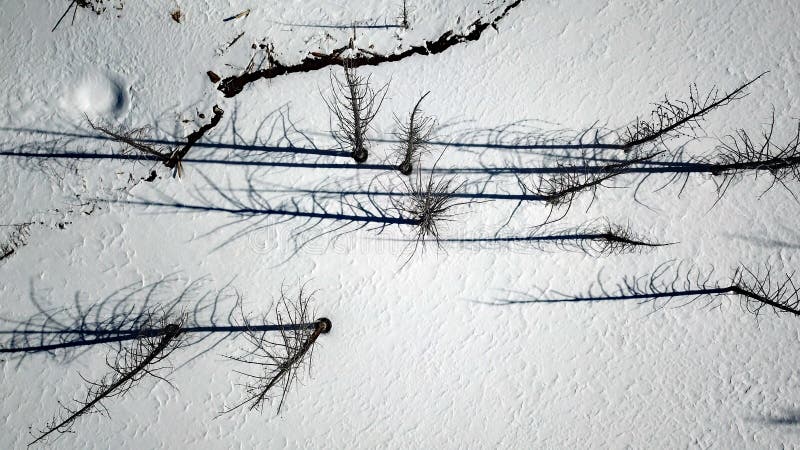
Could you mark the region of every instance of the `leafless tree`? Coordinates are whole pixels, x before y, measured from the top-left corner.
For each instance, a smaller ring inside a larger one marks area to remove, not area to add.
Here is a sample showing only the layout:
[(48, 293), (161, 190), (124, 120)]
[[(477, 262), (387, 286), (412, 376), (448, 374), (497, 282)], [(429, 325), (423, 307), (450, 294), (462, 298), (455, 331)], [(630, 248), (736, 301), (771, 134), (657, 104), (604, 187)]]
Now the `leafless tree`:
[(722, 197), (730, 186), (747, 172), (754, 172), (757, 177), (759, 172), (766, 172), (773, 178), (768, 190), (777, 185), (782, 186), (797, 199), (792, 188), (787, 183), (800, 181), (800, 121), (798, 121), (794, 134), (783, 144), (775, 142), (773, 135), (775, 121), (774, 114), (767, 130), (762, 131), (760, 141), (756, 141), (746, 130), (741, 129), (723, 139), (717, 149), (718, 153), (716, 157), (705, 159), (701, 161), (709, 165), (708, 171), (717, 177), (717, 185), (718, 199)]
[[(762, 139), (758, 143), (743, 129), (723, 139), (717, 147), (717, 155), (684, 159), (681, 152), (664, 146), (664, 140), (682, 136), (690, 138), (698, 137), (702, 130), (702, 120), (710, 112), (746, 96), (746, 88), (765, 75), (766, 71), (727, 94), (720, 94), (716, 88), (701, 97), (695, 84), (691, 86), (689, 99), (676, 101), (668, 99), (656, 104), (649, 120), (638, 120), (624, 129), (622, 143), (613, 147), (625, 150), (625, 160), (599, 165), (583, 161), (580, 165), (558, 163), (554, 174), (540, 178), (537, 185), (518, 176), (518, 183), (524, 192), (534, 193), (547, 202), (550, 210), (544, 225), (560, 220), (567, 214), (577, 197), (587, 192), (594, 198), (598, 189), (620, 176), (635, 172), (643, 166), (658, 166), (660, 170), (642, 171), (646, 175), (640, 179), (640, 185), (654, 174), (672, 174), (666, 184), (683, 181), (683, 187), (691, 174), (708, 173), (717, 176), (718, 200), (724, 195), (730, 185), (745, 173), (767, 171), (773, 176), (773, 185), (778, 184), (795, 194), (785, 182), (800, 179), (800, 125), (791, 139), (782, 145), (773, 140), (774, 115), (768, 131), (762, 132)], [(648, 149), (642, 147), (649, 143), (658, 144)]]
[(170, 383), (157, 372), (166, 368), (166, 359), (180, 345), (183, 317), (171, 319), (153, 316), (147, 329), (157, 328), (155, 332), (142, 333), (135, 339), (130, 347), (121, 347), (119, 351), (111, 351), (105, 360), (111, 372), (98, 381), (84, 380), (90, 385), (83, 399), (76, 407), (63, 406), (63, 413), (53, 418), (28, 446), (41, 441), (55, 432), (65, 433), (70, 431), (75, 421), (81, 416), (96, 412), (108, 415), (108, 411), (102, 402), (107, 399), (124, 395), (145, 378), (149, 376)]
[[(321, 334), (331, 331), (331, 321), (326, 318), (315, 319), (312, 323), (313, 313), (309, 307), (315, 292), (308, 293), (303, 285), (296, 296), (290, 296), (283, 288), (274, 310), (275, 322), (279, 328), (279, 333), (259, 331), (244, 313), (241, 314), (241, 325), (248, 329), (245, 335), (249, 345), (242, 355), (227, 357), (233, 361), (255, 368), (257, 372), (237, 372), (248, 380), (242, 384), (245, 391), (245, 398), (222, 412), (230, 412), (245, 406), (250, 410), (262, 411), (265, 403), (273, 398), (278, 398), (277, 413), (279, 413), (285, 401), (287, 393), (303, 372), (310, 371), (314, 345)], [(261, 318), (262, 323), (268, 321), (267, 316)], [(278, 334), (277, 339), (271, 336)]]
[[(509, 0), (493, 7), (488, 13), (489, 18), (480, 17), (468, 23), (465, 30), (448, 30), (437, 37), (406, 48), (402, 51), (385, 54), (380, 54), (361, 48), (358, 53), (348, 59), (348, 64), (353, 68), (364, 66), (375, 66), (386, 63), (396, 62), (417, 55), (436, 55), (442, 53), (459, 44), (479, 40), (485, 31), (490, 28), (497, 30), (501, 21), (523, 2), (523, 0)], [(247, 70), (237, 75), (229, 76), (220, 81), (216, 88), (226, 97), (235, 97), (249, 84), (262, 79), (269, 79), (295, 73), (316, 71), (332, 66), (341, 65), (341, 56), (345, 51), (353, 49), (349, 44), (326, 53), (312, 52), (298, 63), (290, 64), (272, 58), (268, 67), (251, 71)]]
[(424, 245), (431, 240), (441, 248), (441, 238), (442, 226), (446, 223), (454, 221), (457, 215), (456, 208), (480, 202), (473, 199), (461, 200), (454, 195), (465, 185), (466, 181), (456, 182), (455, 178), (438, 178), (434, 176), (436, 166), (441, 158), (441, 154), (427, 176), (423, 178), (422, 171), (418, 172), (415, 180), (408, 181), (401, 177), (401, 184), (407, 194), (399, 197), (390, 197), (393, 209), (399, 212), (402, 217), (409, 219), (415, 224), (413, 237), (411, 241), (412, 248), (407, 263), (416, 252), (420, 245)]
[(322, 98), (333, 115), (338, 128), (333, 134), (341, 145), (350, 152), (354, 160), (359, 163), (365, 162), (368, 157), (368, 139), (367, 135), (370, 130), (370, 125), (379, 111), (388, 90), (388, 83), (377, 90), (373, 90), (370, 84), (371, 77), (358, 75), (352, 67), (348, 64), (347, 60), (343, 60), (344, 79), (337, 78), (331, 71), (330, 82), (334, 97), (330, 100)]
[(406, 29), (410, 28), (409, 13), (408, 5), (407, 4), (407, 0), (403, 0), (402, 5), (401, 13), (399, 19), (400, 19), (400, 23), (403, 28)]
[(416, 103), (408, 119), (404, 122), (395, 115), (395, 120), (398, 130), (395, 134), (399, 142), (394, 150), (398, 155), (401, 161), (398, 166), (398, 170), (405, 175), (409, 175), (412, 173), (414, 160), (418, 160), (421, 153), (427, 149), (433, 131), (434, 121), (431, 117), (423, 116), (420, 107), (421, 103), (430, 92), (428, 91)]
[(550, 210), (545, 220), (541, 225), (549, 224), (564, 218), (571, 208), (575, 200), (584, 193), (590, 193), (593, 201), (597, 194), (597, 190), (611, 180), (629, 171), (630, 167), (653, 160), (666, 152), (662, 150), (641, 154), (638, 151), (630, 154), (625, 160), (601, 165), (594, 165), (584, 162), (580, 165), (570, 165), (559, 163), (555, 174), (539, 179), (538, 185), (533, 185), (518, 177), (518, 184), (526, 192), (531, 192), (537, 195), (546, 202)]
[(646, 143), (661, 142), (668, 138), (673, 138), (682, 136), (696, 137), (698, 132), (702, 131), (702, 122), (706, 115), (717, 109), (747, 96), (746, 89), (751, 85), (764, 76), (768, 72), (764, 72), (753, 79), (744, 83), (729, 93), (723, 94), (715, 87), (704, 95), (700, 93), (695, 83), (690, 86), (688, 100), (673, 100), (665, 96), (664, 100), (655, 104), (649, 118), (644, 119), (638, 118), (631, 124), (625, 127), (622, 133), (621, 146), (624, 150), (629, 151)]

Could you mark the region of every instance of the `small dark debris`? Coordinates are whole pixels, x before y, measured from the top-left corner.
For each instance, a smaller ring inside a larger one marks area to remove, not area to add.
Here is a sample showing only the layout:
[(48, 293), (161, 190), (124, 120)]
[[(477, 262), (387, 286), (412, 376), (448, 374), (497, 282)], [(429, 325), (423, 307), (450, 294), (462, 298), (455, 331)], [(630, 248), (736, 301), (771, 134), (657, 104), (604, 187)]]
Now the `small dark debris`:
[(179, 9), (174, 9), (176, 10), (172, 11), (170, 15), (173, 20), (178, 23), (181, 23), (184, 16), (181, 10)]
[(237, 14), (224, 19), (223, 18), (223, 22), (227, 22), (233, 20), (241, 18), (246, 17), (250, 14), (251, 10), (249, 8)]
[(144, 178), (144, 181), (148, 182), (152, 182), (156, 179), (157, 175), (156, 171), (154, 170), (152, 170), (147, 178)]
[(14, 254), (15, 250), (16, 249), (10, 249), (2, 254), (1, 256), (0, 254), (0, 260), (6, 259), (7, 258)]
[(207, 75), (212, 83), (218, 83), (221, 79), (221, 77), (219, 75), (212, 71), (207, 71)]

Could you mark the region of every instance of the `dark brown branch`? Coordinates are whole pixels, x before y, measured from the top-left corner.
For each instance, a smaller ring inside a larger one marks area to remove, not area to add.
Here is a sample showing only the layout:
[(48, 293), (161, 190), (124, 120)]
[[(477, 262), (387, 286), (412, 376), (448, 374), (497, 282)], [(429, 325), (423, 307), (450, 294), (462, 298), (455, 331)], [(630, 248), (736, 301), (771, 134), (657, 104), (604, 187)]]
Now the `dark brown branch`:
[(168, 167), (172, 168), (176, 168), (195, 143), (205, 135), (205, 133), (214, 128), (219, 123), (223, 116), (224, 111), (216, 105), (212, 108), (213, 114), (210, 123), (203, 125), (197, 130), (191, 133), (187, 138), (187, 143), (180, 149), (175, 151), (164, 164)]
[[(443, 34), (437, 39), (418, 46), (413, 46), (403, 52), (386, 55), (359, 55), (347, 59), (348, 64), (353, 68), (370, 65), (374, 66), (384, 63), (399, 61), (414, 55), (432, 55), (441, 53), (458, 44), (470, 41), (477, 41), (486, 29), (491, 26), (496, 29), (496, 25), (514, 8), (524, 0), (515, 0), (504, 8), (501, 14), (489, 21), (485, 21), (481, 18), (473, 22), (469, 27), (470, 31), (463, 34), (457, 34), (450, 30)], [(342, 64), (341, 53), (351, 47), (346, 46), (335, 50), (328, 54), (315, 53), (294, 65), (286, 65), (270, 56), (270, 67), (252, 72), (247, 72), (240, 75), (227, 77), (220, 82), (218, 89), (227, 97), (232, 97), (238, 94), (248, 84), (261, 79), (270, 79), (293, 73), (316, 71), (331, 66)]]
[(149, 145), (143, 142), (136, 136), (145, 132), (148, 128), (141, 128), (130, 130), (120, 129), (116, 130), (106, 126), (94, 124), (87, 116), (86, 120), (93, 129), (107, 135), (111, 140), (125, 144), (136, 150), (160, 161), (167, 167), (176, 169), (179, 176), (182, 171), (181, 166), (181, 162), (192, 147), (210, 130), (217, 126), (225, 112), (215, 104), (212, 110), (213, 114), (210, 123), (203, 125), (197, 130), (189, 134), (186, 139), (187, 141), (181, 148), (172, 150), (166, 145), (161, 146)]

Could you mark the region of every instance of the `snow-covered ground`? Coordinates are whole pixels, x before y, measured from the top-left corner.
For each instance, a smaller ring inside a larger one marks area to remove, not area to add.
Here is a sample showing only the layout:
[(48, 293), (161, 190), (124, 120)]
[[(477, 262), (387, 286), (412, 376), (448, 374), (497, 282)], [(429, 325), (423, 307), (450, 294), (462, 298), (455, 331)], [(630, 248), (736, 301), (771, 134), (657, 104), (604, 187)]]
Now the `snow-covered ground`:
[[(598, 280), (613, 285), (627, 275), (646, 275), (668, 261), (695, 267), (724, 284), (737, 264), (789, 273), (798, 268), (798, 204), (784, 188), (769, 189), (770, 178), (746, 176), (718, 202), (713, 178), (691, 175), (685, 188), (661, 174), (648, 177), (634, 197), (635, 177), (622, 189), (600, 189), (592, 205), (582, 197), (559, 226), (566, 227), (605, 217), (670, 246), (632, 254), (595, 257), (576, 252), (498, 243), (430, 245), (410, 254), (411, 227), (345, 224), (328, 217), (316, 222), (265, 214), (239, 215), (218, 209), (251, 209), (326, 208), (329, 214), (354, 214), (354, 201), (375, 212), (365, 195), (340, 198), (341, 191), (397, 191), (401, 174), (356, 166), (350, 158), (315, 154), (338, 150), (324, 98), (331, 96), (329, 68), (256, 81), (232, 98), (222, 96), (205, 72), (234, 76), (266, 57), (258, 44), (271, 45), (284, 65), (347, 45), (355, 28), (357, 46), (381, 54), (398, 52), (497, 13), (503, 2), (411, 1), (411, 29), (394, 28), (401, 2), (380, 0), (287, 2), (193, 1), (111, 1), (100, 16), (81, 8), (50, 32), (69, 2), (50, 0), (0, 4), (2, 49), (0, 113), (0, 225), (30, 223), (14, 236), (19, 227), (0, 226), (0, 242), (21, 241), (13, 255), (0, 261), (0, 315), (4, 331), (42, 309), (85, 307), (163, 280), (155, 301), (171, 302), (189, 282), (197, 288), (184, 304), (229, 285), (241, 291), (247, 312), (268, 313), (282, 287), (317, 289), (313, 308), (334, 323), (314, 348), (312, 371), (288, 395), (281, 413), (240, 410), (217, 417), (222, 409), (242, 398), (240, 367), (226, 358), (245, 345), (237, 338), (187, 347), (173, 354), (170, 384), (147, 380), (123, 397), (106, 401), (110, 419), (98, 414), (79, 418), (72, 431), (51, 442), (54, 448), (682, 448), (795, 448), (800, 441), (799, 321), (789, 314), (754, 316), (742, 310), (738, 298), (719, 297), (687, 304), (620, 301), (493, 306), (492, 301), (586, 293)], [(711, 154), (719, 138), (742, 128), (756, 134), (775, 115), (777, 140), (791, 138), (799, 116), (800, 3), (788, 0), (628, 1), (581, 0), (570, 2), (525, 0), (477, 41), (458, 44), (444, 52), (358, 69), (376, 85), (391, 84), (374, 128), (369, 164), (392, 164), (393, 113), (403, 118), (425, 91), (424, 111), (438, 122), (433, 154), (423, 160), (426, 175), (441, 151), (437, 176), (453, 176), (466, 192), (518, 193), (517, 181), (507, 174), (489, 177), (485, 167), (543, 167), (579, 154), (578, 150), (528, 148), (554, 137), (573, 137), (588, 128), (616, 129), (649, 112), (653, 101), (687, 98), (691, 82), (703, 93), (715, 86), (727, 92), (768, 70), (744, 98), (710, 114), (704, 125), (708, 136), (687, 144), (686, 154)], [(5, 418), (0, 448), (23, 448), (64, 403), (84, 395), (85, 381), (103, 376), (106, 348), (95, 348), (66, 359), (46, 355), (3, 359), (0, 404)], [(224, 119), (189, 152), (180, 179), (159, 163), (96, 157), (118, 152), (122, 146), (104, 139), (85, 121), (143, 129), (143, 137), (177, 144), (211, 118), (213, 104), (225, 110)], [(497, 200), (464, 206), (442, 232), (444, 238), (492, 237), (518, 203)], [(524, 202), (501, 234), (523, 236), (548, 215), (542, 202)], [(178, 7), (184, 16), (180, 24), (169, 16)], [(248, 17), (223, 20), (249, 8)], [(31, 153), (66, 153), (59, 158)], [(140, 291), (130, 301), (145, 301)]]

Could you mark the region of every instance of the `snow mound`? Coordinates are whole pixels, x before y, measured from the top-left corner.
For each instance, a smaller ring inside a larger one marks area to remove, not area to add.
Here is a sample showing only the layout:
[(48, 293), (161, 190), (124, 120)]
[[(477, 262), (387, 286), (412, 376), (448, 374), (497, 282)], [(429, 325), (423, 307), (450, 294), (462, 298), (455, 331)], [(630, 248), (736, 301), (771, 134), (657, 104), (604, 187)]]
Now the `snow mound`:
[(130, 109), (130, 102), (129, 86), (118, 76), (104, 72), (90, 71), (85, 73), (75, 82), (61, 102), (62, 108), (73, 114), (86, 114), (92, 117), (114, 118), (118, 119), (124, 117)]

